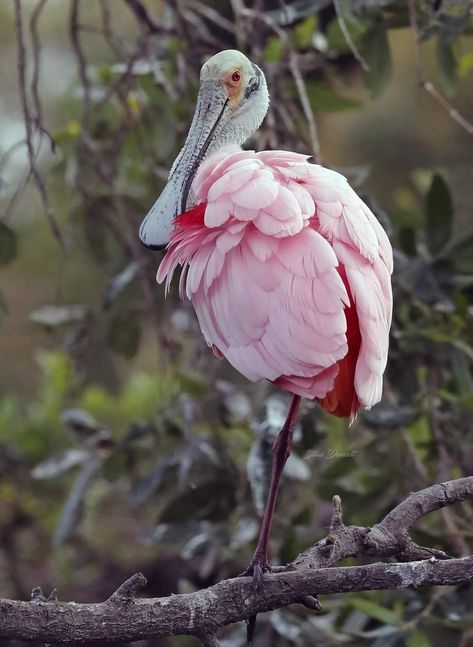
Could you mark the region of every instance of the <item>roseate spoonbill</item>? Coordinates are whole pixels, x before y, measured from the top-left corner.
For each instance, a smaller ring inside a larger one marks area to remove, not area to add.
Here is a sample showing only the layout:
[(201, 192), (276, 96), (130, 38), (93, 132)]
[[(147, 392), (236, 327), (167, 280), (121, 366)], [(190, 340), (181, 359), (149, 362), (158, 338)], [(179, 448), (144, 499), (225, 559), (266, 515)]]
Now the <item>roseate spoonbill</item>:
[(269, 97), (264, 73), (237, 50), (227, 50), (214, 55), (201, 68), (199, 93), (194, 117), (185, 143), (171, 169), (167, 185), (140, 226), (140, 241), (152, 248), (168, 247), (157, 274), (158, 283), (165, 281), (167, 292), (176, 267), (181, 265), (180, 294), (192, 300), (206, 343), (252, 382), (264, 378), (293, 394), (287, 418), (274, 444), (271, 484), (257, 547), (246, 573), (257, 577), (269, 568), (268, 541), (279, 481), (292, 444), (292, 436), (301, 397), (315, 399), (331, 414), (353, 418), (360, 408), (369, 408), (380, 400), (387, 356), (392, 307), (391, 283), (392, 249), (384, 229), (341, 174), (309, 162), (309, 156), (287, 151), (243, 151), (240, 146), (258, 129), (268, 109)]

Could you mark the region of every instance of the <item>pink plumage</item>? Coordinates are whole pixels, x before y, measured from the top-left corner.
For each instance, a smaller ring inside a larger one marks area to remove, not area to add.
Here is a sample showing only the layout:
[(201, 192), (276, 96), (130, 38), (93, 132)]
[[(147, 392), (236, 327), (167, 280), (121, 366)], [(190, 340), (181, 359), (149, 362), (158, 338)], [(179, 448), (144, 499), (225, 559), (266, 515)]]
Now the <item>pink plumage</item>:
[(167, 253), (158, 270), (158, 282), (166, 281), (167, 290), (177, 265), (183, 266), (180, 283), (181, 294), (192, 300), (203, 333), (208, 344), (250, 380), (268, 379), (294, 394), (318, 399), (321, 405), (335, 415), (353, 417), (360, 407), (369, 408), (381, 399), (383, 373), (386, 365), (392, 306), (390, 275), (392, 271), (392, 250), (386, 234), (370, 210), (350, 187), (342, 175), (318, 165), (309, 164), (307, 156), (285, 151), (267, 151), (258, 153), (227, 147), (212, 155), (201, 165), (192, 185), (196, 206), (177, 217)]

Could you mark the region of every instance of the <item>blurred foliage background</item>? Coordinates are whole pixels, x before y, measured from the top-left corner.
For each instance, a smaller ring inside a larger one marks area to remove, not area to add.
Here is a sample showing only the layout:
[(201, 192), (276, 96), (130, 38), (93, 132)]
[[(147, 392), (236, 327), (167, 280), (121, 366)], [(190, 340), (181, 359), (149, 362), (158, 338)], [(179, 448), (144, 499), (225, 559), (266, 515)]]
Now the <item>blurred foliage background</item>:
[[(94, 601), (104, 599), (131, 573), (141, 569), (149, 579), (149, 596), (193, 590), (242, 571), (252, 555), (269, 475), (272, 442), (284, 416), (288, 398), (268, 384), (249, 384), (206, 349), (190, 306), (177, 300), (176, 289), (166, 302), (153, 277), (161, 256), (140, 247), (136, 226), (159, 193), (191, 120), (201, 62), (218, 50), (238, 47), (265, 70), (272, 97), (270, 113), (250, 147), (286, 148), (312, 154), (347, 176), (388, 230), (395, 248), (395, 309), (384, 401), (350, 427), (306, 401), (282, 487), (272, 541), (273, 563), (285, 563), (327, 532), (332, 495), (342, 495), (346, 523), (373, 524), (411, 491), (441, 480), (473, 474), (473, 305), (472, 143), (473, 93), (473, 22), (471, 2), (456, 0), (306, 0), (231, 2), (192, 0), (17, 0), (0, 4), (0, 597), (28, 598), (33, 586), (58, 587), (61, 600)], [(324, 612), (318, 616), (295, 606), (259, 618), (255, 647), (354, 645), (417, 647), (473, 644), (472, 590), (466, 587), (346, 595), (323, 600)], [(472, 553), (473, 507), (467, 503), (421, 520), (415, 539), (458, 556)], [(245, 628), (237, 625), (222, 632), (224, 647), (244, 646)], [(196, 640), (183, 637), (145, 643), (156, 647), (196, 645)]]

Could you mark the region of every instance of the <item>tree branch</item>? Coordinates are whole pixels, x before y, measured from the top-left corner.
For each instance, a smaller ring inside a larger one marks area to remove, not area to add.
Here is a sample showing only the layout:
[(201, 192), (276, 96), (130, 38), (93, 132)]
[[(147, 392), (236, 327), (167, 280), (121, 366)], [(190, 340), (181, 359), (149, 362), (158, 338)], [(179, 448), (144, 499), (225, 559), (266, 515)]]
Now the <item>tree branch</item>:
[(358, 61), (364, 71), (366, 72), (370, 69), (368, 64), (362, 56), (355, 44), (347, 27), (342, 8), (340, 4), (340, 0), (333, 0), (333, 4), (337, 17), (340, 29), (348, 46), (356, 60)]
[(473, 556), (446, 561), (428, 560), (405, 563), (376, 563), (372, 565), (296, 571), (264, 575), (261, 589), (255, 597), (252, 578), (237, 578), (226, 580), (199, 592), (152, 599), (138, 599), (119, 607), (110, 601), (94, 604), (32, 602), (0, 600), (0, 635), (4, 638), (52, 642), (64, 644), (86, 641), (128, 641), (181, 634), (196, 635), (214, 635), (218, 628), (238, 621), (245, 620), (259, 613), (287, 606), (316, 591), (322, 595), (347, 592), (468, 583), (473, 580)]
[[(61, 603), (53, 595), (46, 599), (39, 587), (31, 602), (0, 600), (0, 637), (67, 644), (86, 641), (128, 641), (181, 634), (194, 635), (205, 645), (218, 646), (216, 632), (222, 627), (235, 622), (249, 619), (259, 613), (298, 603), (315, 610), (320, 608), (316, 595), (370, 590), (397, 589), (410, 587), (465, 584), (473, 581), (473, 556), (451, 560), (441, 551), (417, 546), (407, 534), (412, 525), (425, 514), (473, 496), (473, 476), (435, 485), (410, 495), (373, 528), (343, 525), (340, 497), (335, 497), (329, 535), (299, 556), (294, 562), (280, 572), (264, 575), (261, 587), (256, 594), (251, 578), (239, 577), (223, 581), (207, 589), (192, 593), (152, 599), (135, 599), (135, 594), (147, 583), (143, 575), (137, 573), (119, 587), (107, 601), (96, 604)], [(430, 557), (420, 561), (377, 563), (362, 566), (336, 567), (332, 565), (349, 555), (396, 556), (403, 560), (412, 559), (419, 555)]]
[(421, 42), (416, 8), (414, 0), (408, 0), (409, 17), (411, 29), (413, 34), (416, 54), (416, 63), (418, 80), (418, 84), (447, 112), (449, 116), (469, 134), (473, 134), (473, 124), (464, 117), (437, 89), (427, 77), (421, 53)]
[[(19, 92), (25, 127), (27, 148), (30, 170), (40, 197), (44, 210), (52, 232), (63, 251), (65, 251), (65, 245), (61, 231), (55, 217), (49, 198), (46, 187), (40, 174), (37, 163), (37, 154), (34, 143), (34, 125), (40, 124), (40, 116), (32, 114), (28, 97), (26, 77), (26, 49), (24, 39), (22, 8), (20, 0), (14, 0), (15, 24), (18, 57), (17, 64), (18, 70)], [(36, 85), (36, 71), (33, 78), (33, 95), (38, 109), (39, 102)], [(34, 49), (38, 56), (38, 41), (34, 39)], [(40, 6), (39, 12), (44, 7), (44, 1)], [(39, 14), (37, 9), (35, 14), (37, 19)], [(39, 132), (45, 132), (42, 127)]]
[(154, 20), (148, 12), (146, 8), (140, 0), (125, 0), (125, 2), (134, 14), (139, 23), (145, 25), (149, 33), (153, 34), (156, 33), (161, 33), (164, 31), (161, 25)]

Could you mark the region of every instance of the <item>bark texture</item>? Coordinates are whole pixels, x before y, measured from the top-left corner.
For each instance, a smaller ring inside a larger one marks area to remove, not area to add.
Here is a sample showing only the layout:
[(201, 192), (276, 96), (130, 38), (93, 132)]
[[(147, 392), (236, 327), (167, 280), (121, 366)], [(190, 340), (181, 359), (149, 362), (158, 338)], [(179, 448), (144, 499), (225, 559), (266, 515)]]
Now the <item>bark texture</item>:
[[(147, 585), (143, 574), (136, 574), (119, 587), (107, 601), (95, 604), (77, 604), (73, 602), (58, 602), (54, 594), (47, 600), (39, 588), (34, 590), (31, 601), (0, 600), (0, 637), (51, 642), (62, 644), (90, 641), (131, 641), (149, 637), (161, 637), (182, 634), (196, 635), (206, 645), (218, 645), (216, 634), (219, 628), (238, 621), (247, 620), (260, 613), (298, 602), (316, 611), (319, 607), (316, 595), (356, 591), (405, 588), (411, 586), (456, 585), (473, 581), (473, 557), (451, 558), (439, 550), (419, 546), (408, 536), (408, 530), (423, 515), (447, 505), (460, 502), (473, 495), (473, 476), (435, 485), (410, 495), (373, 528), (343, 525), (340, 497), (334, 496), (331, 527), (327, 536), (300, 555), (290, 564), (273, 573), (263, 575), (261, 587), (256, 593), (252, 578), (241, 577), (225, 580), (207, 589), (192, 593), (152, 599), (135, 599), (136, 593)], [(347, 556), (368, 556), (375, 557), (397, 557), (401, 562), (378, 562), (367, 565), (343, 567), (333, 565)]]

